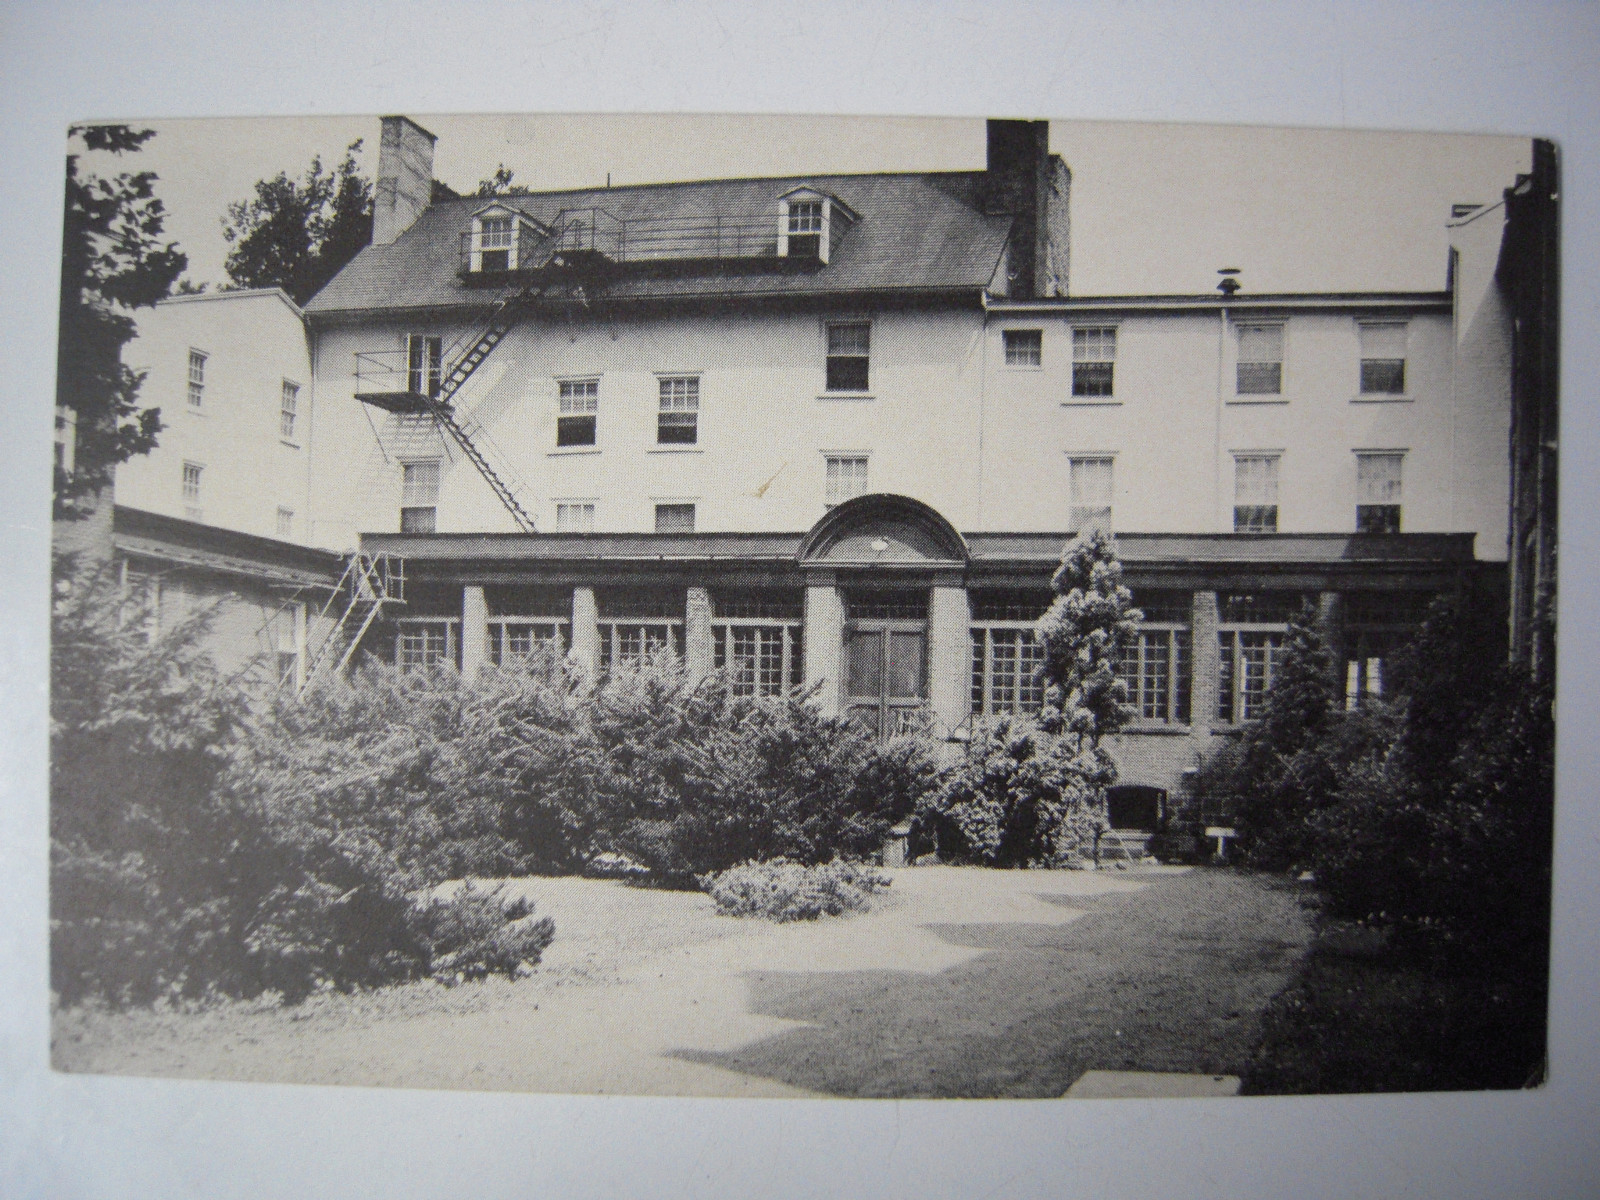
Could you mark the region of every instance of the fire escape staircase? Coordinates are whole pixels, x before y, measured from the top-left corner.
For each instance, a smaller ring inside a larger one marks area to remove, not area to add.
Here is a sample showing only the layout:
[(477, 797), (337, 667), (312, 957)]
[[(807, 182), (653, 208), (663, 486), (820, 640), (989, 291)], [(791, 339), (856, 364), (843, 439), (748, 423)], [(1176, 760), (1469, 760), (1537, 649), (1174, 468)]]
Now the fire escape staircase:
[(301, 696), (337, 658), (337, 673), (345, 670), (367, 631), (378, 618), (387, 604), (404, 604), (404, 563), (399, 557), (383, 553), (371, 555), (358, 553), (352, 556), (336, 586), (318, 615), (316, 627), (321, 628), (332, 619), (332, 627), (321, 642), (307, 668), (299, 692)]
[[(461, 356), (453, 361), (437, 388), (408, 386), (407, 390), (361, 390), (361, 358), (358, 354), (358, 400), (397, 413), (427, 413), (461, 449), (524, 533), (536, 532), (535, 522), (518, 497), (523, 487), (506, 464), (495, 465), (482, 446), (492, 446), (492, 441), (476, 418), (457, 414), (451, 401), (505, 337), (520, 322), (535, 288), (526, 288), (495, 303), (486, 326)], [(393, 374), (393, 368), (380, 368), (380, 373)]]

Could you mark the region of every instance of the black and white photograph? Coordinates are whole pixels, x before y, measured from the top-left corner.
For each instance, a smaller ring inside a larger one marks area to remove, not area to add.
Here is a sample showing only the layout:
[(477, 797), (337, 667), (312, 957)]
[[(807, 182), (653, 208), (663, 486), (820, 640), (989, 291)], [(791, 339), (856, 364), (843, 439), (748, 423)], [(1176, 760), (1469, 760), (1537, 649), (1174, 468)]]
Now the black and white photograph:
[(859, 1197), (1580, 1197), (1600, 1186), (1600, 908), (1596, 643), (1600, 540), (1595, 503), (1600, 12), (1592, 5), (1335, 0), (1319, 5), (935, 0), (921, 5), (532, 2), (108, 6), (65, 0), (0, 13), (6, 539), (0, 603), (0, 1195), (24, 1197)]
[(51, 1056), (56, 1070), (228, 1080), (536, 1092), (742, 1097), (1137, 1098), (1536, 1088), (1544, 1081), (1553, 797), (1559, 154), (1541, 138), (1082, 124), (1041, 119), (395, 116), (81, 124), (68, 140), (58, 378), (51, 669)]

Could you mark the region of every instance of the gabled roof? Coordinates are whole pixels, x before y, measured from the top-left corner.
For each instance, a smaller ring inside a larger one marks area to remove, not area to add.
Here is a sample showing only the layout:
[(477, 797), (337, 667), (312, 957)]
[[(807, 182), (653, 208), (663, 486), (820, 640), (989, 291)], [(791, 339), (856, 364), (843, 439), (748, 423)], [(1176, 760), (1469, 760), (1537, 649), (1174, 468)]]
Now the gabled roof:
[[(823, 266), (813, 271), (729, 271), (720, 265), (691, 270), (617, 275), (604, 289), (607, 296), (624, 299), (749, 296), (824, 296), (871, 292), (976, 292), (991, 283), (1011, 228), (1011, 215), (984, 213), (976, 199), (982, 172), (845, 175), (708, 181), (543, 193), (497, 198), (497, 202), (548, 227), (562, 210), (600, 208), (620, 221), (689, 220), (716, 215), (741, 218), (770, 217), (775, 236), (779, 197), (801, 186), (827, 193), (860, 216)], [(465, 286), (458, 276), (460, 238), (485, 202), (481, 197), (435, 202), (393, 244), (367, 247), (305, 306), (310, 317), (463, 306), (482, 307), (495, 293)]]

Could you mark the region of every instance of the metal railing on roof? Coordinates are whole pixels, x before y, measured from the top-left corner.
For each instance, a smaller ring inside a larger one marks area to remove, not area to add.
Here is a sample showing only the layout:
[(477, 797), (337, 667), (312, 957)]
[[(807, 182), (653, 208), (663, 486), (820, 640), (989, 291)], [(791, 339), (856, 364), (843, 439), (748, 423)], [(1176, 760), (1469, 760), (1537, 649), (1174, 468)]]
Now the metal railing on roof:
[(564, 209), (543, 234), (526, 227), (520, 229), (514, 256), (510, 246), (493, 246), (472, 230), (461, 235), (460, 270), (466, 275), (516, 273), (567, 265), (575, 258), (595, 257), (616, 264), (775, 258), (778, 252), (777, 214), (698, 214), (620, 219), (601, 207)]

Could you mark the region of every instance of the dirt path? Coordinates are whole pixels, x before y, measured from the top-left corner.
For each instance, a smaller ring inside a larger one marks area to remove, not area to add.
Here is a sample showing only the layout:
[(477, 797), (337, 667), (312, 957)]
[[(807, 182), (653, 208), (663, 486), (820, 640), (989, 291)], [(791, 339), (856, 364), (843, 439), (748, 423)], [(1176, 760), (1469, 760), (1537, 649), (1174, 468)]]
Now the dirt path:
[(583, 879), (518, 881), (556, 923), (559, 937), (535, 977), (452, 989), (420, 984), (357, 998), (331, 997), (293, 1010), (249, 1011), (237, 1007), (204, 1014), (65, 1015), (56, 1022), (55, 1061), (59, 1069), (211, 1078), (479, 1089), (687, 1095), (1056, 1096), (1090, 1068), (1220, 1072), (1237, 1070), (1249, 1052), (1258, 1010), (1283, 986), (1309, 934), (1293, 890), (1224, 872), (1073, 873), (919, 868), (896, 873), (889, 903), (865, 917), (783, 926), (719, 917), (703, 896), (645, 891)]

